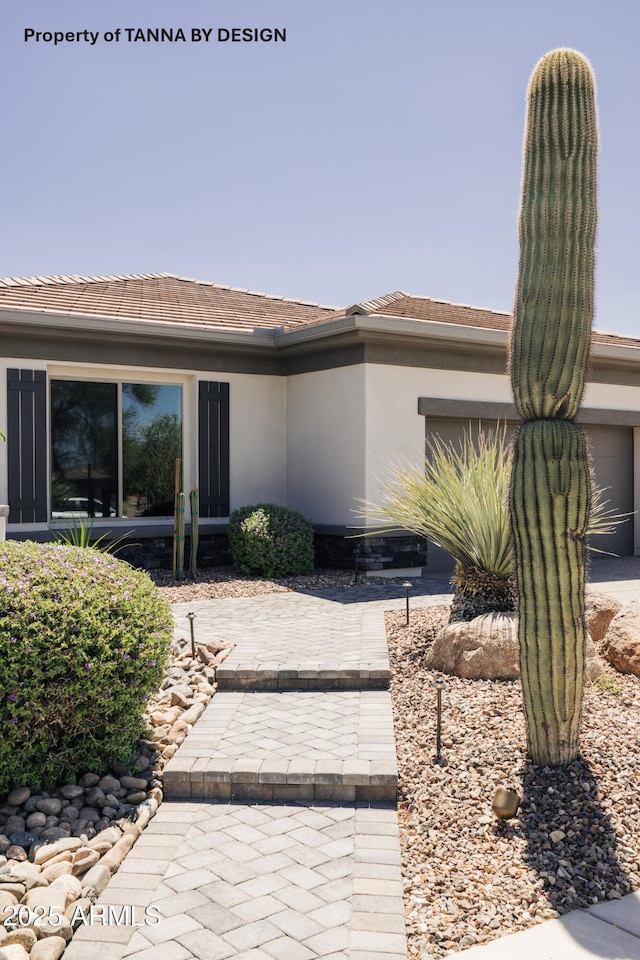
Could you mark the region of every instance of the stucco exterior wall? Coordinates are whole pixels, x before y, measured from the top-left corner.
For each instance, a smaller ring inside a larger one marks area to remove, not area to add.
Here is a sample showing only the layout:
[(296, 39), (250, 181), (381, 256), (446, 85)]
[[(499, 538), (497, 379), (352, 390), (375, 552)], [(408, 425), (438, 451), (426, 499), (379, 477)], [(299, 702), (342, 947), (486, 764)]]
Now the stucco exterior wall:
[(365, 497), (365, 365), (351, 365), (327, 370), (294, 375), (287, 378), (287, 504), (320, 524), (352, 524), (356, 522), (352, 512), (357, 496)]
[(259, 502), (286, 503), (287, 492), (286, 469), (286, 382), (284, 377), (234, 374), (211, 374), (201, 379), (218, 379), (230, 382), (230, 510), (244, 505)]
[(588, 383), (585, 389), (582, 406), (588, 408), (593, 408), (611, 410), (635, 410), (640, 411), (640, 389), (634, 386), (617, 384), (601, 383)]
[(387, 470), (389, 461), (420, 464), (424, 455), (425, 418), (418, 414), (418, 398), (427, 396), (445, 399), (491, 400), (497, 402), (509, 402), (511, 398), (507, 377), (488, 374), (413, 368), (398, 366), (369, 364), (366, 368), (366, 499), (378, 503), (381, 498), (381, 483)]

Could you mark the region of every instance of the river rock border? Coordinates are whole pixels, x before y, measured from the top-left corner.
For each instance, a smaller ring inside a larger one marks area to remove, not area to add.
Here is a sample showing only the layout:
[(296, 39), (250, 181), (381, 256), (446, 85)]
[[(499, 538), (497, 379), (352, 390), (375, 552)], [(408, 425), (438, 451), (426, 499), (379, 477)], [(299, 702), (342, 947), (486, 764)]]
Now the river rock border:
[(224, 640), (213, 639), (195, 646), (195, 657), (189, 641), (173, 641), (170, 663), (162, 685), (144, 714), (148, 724), (146, 735), (137, 742), (137, 753), (130, 768), (115, 763), (105, 774), (86, 773), (75, 783), (67, 783), (51, 793), (28, 786), (20, 786), (11, 791), (0, 808), (0, 960), (58, 960), (83, 920), (155, 813), (163, 798), (162, 770), (188, 734), (215, 692), (215, 670), (235, 645)]

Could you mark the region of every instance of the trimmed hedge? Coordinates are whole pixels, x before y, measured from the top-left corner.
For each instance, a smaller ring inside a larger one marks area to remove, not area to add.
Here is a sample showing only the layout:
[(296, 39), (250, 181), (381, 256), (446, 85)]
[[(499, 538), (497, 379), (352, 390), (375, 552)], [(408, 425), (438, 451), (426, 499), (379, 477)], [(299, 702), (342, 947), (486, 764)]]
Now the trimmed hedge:
[(298, 512), (276, 504), (265, 503), (247, 506), (232, 511), (228, 525), (229, 544), (234, 565), (245, 574), (278, 577), (310, 573), (314, 565), (313, 528), (311, 522)]
[(98, 772), (115, 759), (126, 760), (144, 727), (142, 716), (148, 695), (160, 687), (168, 659), (172, 635), (171, 606), (160, 597), (148, 575), (103, 552), (58, 544), (6, 541), (0, 544), (0, 744), (0, 796), (19, 784), (53, 785), (86, 770)]

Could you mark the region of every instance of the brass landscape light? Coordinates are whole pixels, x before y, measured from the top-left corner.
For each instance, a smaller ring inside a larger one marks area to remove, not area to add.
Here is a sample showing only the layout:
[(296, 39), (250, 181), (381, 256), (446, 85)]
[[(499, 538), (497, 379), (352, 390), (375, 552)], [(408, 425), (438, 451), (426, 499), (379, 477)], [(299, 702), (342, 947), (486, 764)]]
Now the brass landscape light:
[(521, 798), (517, 792), (510, 788), (498, 788), (495, 793), (492, 804), (492, 811), (500, 820), (507, 820), (513, 818), (517, 813), (520, 803)]

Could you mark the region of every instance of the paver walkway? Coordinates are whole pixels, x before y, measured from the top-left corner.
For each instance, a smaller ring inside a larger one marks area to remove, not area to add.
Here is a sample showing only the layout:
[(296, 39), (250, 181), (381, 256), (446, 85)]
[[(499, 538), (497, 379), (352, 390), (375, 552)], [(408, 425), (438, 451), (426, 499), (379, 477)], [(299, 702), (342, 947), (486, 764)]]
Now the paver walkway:
[[(281, 803), (188, 800), (165, 801), (99, 900), (107, 919), (117, 918), (123, 905), (130, 908), (128, 923), (80, 928), (63, 960), (309, 960), (407, 960), (398, 827), (395, 806), (364, 801), (338, 803), (316, 800)], [(188, 637), (187, 610), (196, 610), (199, 640), (213, 635), (233, 638), (238, 645), (228, 665), (230, 683), (237, 705), (254, 694), (245, 691), (273, 664), (299, 669), (303, 663), (340, 663), (338, 685), (325, 698), (349, 691), (347, 671), (378, 660), (383, 610), (405, 606), (398, 586), (375, 590), (325, 593), (317, 597), (292, 594), (175, 606), (179, 633)], [(533, 960), (590, 960), (601, 956), (640, 960), (639, 895), (631, 895), (618, 902), (601, 904), (455, 955), (486, 960), (502, 960), (516, 955)], [(595, 587), (627, 598), (640, 595), (640, 559), (617, 561), (593, 564), (591, 580)], [(221, 743), (233, 763), (234, 710), (225, 728), (211, 712), (213, 733), (204, 735), (198, 764), (176, 765), (176, 782), (201, 782), (185, 774), (204, 770)], [(261, 763), (293, 763), (344, 762), (348, 760), (278, 756), (287, 726), (279, 723), (278, 735), (265, 748)], [(412, 590), (412, 605), (433, 601), (435, 592), (445, 594), (446, 583), (421, 583)], [(174, 759), (185, 756), (204, 730), (205, 713)], [(346, 727), (349, 719), (353, 738), (353, 716), (348, 712), (332, 722)], [(231, 766), (230, 791), (238, 790)], [(288, 693), (273, 685), (275, 699)]]
[[(65, 960), (232, 960), (407, 960), (398, 826), (395, 805), (397, 777), (383, 609), (405, 606), (404, 591), (397, 585), (348, 592), (328, 591), (320, 595), (284, 594), (174, 605), (178, 635), (189, 636), (186, 612), (194, 610), (196, 641), (218, 636), (238, 644), (219, 675), (220, 688), (187, 739), (165, 769), (165, 801), (99, 900), (107, 920), (117, 918), (123, 906), (135, 907), (136, 926), (110, 924), (81, 927), (65, 954)], [(412, 606), (432, 601), (434, 593), (446, 594), (446, 581), (418, 584), (412, 591)]]

